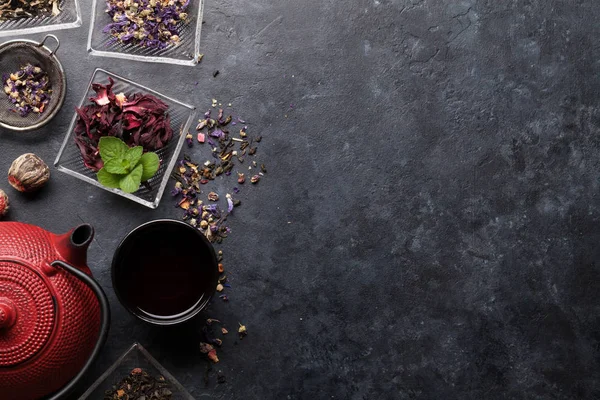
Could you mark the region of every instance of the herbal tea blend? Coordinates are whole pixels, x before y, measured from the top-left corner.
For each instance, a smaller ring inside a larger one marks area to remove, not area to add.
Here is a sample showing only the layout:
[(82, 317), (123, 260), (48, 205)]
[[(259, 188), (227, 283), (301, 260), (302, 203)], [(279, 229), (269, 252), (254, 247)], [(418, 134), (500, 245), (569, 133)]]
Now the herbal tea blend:
[(97, 172), (105, 165), (99, 147), (100, 137), (112, 136), (122, 140), (128, 147), (141, 146), (144, 152), (156, 151), (167, 145), (173, 136), (168, 110), (169, 106), (153, 95), (138, 93), (126, 96), (124, 93), (114, 94), (112, 90), (114, 82), (109, 76), (109, 82), (106, 86), (95, 82), (92, 87), (97, 96), (90, 98), (93, 103), (76, 109), (79, 117), (74, 130), (76, 136), (75, 141), (81, 152), (86, 167)]
[(27, 117), (30, 113), (42, 114), (51, 97), (52, 91), (48, 76), (40, 67), (28, 63), (20, 67), (18, 71), (11, 73), (5, 73), (3, 77), (4, 91), (15, 108), (12, 111), (17, 112), (23, 117)]
[(171, 384), (167, 382), (163, 376), (154, 377), (150, 375), (145, 371), (140, 368), (135, 368), (128, 376), (113, 386), (113, 389), (105, 392), (104, 400), (133, 400), (137, 399), (154, 400), (170, 400), (172, 397)]
[(111, 18), (113, 22), (109, 24), (103, 29), (103, 33), (110, 34), (116, 41), (126, 44), (136, 44), (144, 47), (162, 49), (172, 45), (177, 45), (181, 40), (179, 35), (181, 26), (188, 21), (187, 9), (191, 0), (107, 0), (107, 13)]
[[(219, 203), (220, 195), (215, 192), (209, 192), (206, 196), (207, 201), (200, 199), (201, 187), (221, 176), (230, 177), (232, 173), (235, 181), (241, 186), (246, 180), (246, 174), (238, 171), (233, 175), (233, 168), (237, 166), (241, 171), (245, 159), (249, 157), (254, 158), (258, 149), (257, 144), (262, 141), (262, 136), (249, 137), (247, 124), (239, 129), (238, 138), (230, 129), (237, 132), (236, 123), (246, 124), (244, 120), (237, 118), (237, 122), (230, 116), (224, 117), (224, 109), (219, 109), (216, 118), (211, 118), (211, 110), (206, 112), (196, 128), (198, 132), (197, 139), (199, 143), (207, 143), (212, 153), (212, 159), (207, 160), (202, 164), (194, 162), (188, 157), (181, 159), (170, 177), (177, 181), (171, 193), (174, 197), (179, 197), (177, 205), (186, 211), (182, 218), (203, 233), (212, 242), (220, 243), (230, 234), (230, 228), (224, 224), (227, 218), (241, 202), (230, 193), (226, 193), (225, 198), (227, 205), (226, 209), (221, 209), (218, 204), (206, 204), (210, 202)], [(267, 171), (264, 164), (259, 164), (254, 160), (247, 163), (249, 180), (253, 184), (257, 184)], [(193, 147), (193, 136), (188, 133), (186, 139), (189, 147)], [(231, 191), (236, 195), (240, 192), (239, 188), (234, 186)], [(213, 107), (217, 107), (217, 101), (213, 99)]]
[(55, 16), (61, 13), (59, 6), (59, 0), (36, 0), (32, 1), (26, 0), (0, 0), (0, 21), (21, 18), (28, 18), (40, 16)]

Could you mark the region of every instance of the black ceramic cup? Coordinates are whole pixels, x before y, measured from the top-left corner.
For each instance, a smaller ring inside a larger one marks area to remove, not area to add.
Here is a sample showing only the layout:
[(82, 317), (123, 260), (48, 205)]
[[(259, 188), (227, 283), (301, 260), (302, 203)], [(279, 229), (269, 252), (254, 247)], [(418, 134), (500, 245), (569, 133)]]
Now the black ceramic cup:
[(157, 325), (173, 325), (189, 320), (205, 308), (215, 291), (218, 280), (218, 264), (213, 246), (201, 232), (181, 221), (165, 219), (150, 221), (132, 230), (121, 242), (114, 255), (112, 265), (112, 277), (113, 287), (119, 300), (126, 309), (141, 320)]

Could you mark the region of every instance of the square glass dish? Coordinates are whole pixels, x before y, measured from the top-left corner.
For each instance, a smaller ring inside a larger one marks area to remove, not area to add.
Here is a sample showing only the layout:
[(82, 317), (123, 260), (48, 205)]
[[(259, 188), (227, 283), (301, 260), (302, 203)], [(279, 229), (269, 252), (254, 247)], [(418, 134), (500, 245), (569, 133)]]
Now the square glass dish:
[(57, 15), (41, 16), (18, 18), (13, 18), (5, 20), (0, 20), (0, 37), (10, 36), (17, 34), (30, 34), (80, 27), (82, 24), (82, 20), (79, 0), (59, 0), (59, 9), (62, 11)]
[(99, 83), (106, 84), (110, 76), (114, 81), (113, 91), (116, 95), (121, 92), (128, 96), (135, 93), (143, 93), (152, 94), (167, 104), (173, 136), (167, 145), (156, 151), (160, 161), (160, 165), (156, 174), (148, 181), (148, 185), (143, 185), (133, 194), (126, 193), (120, 190), (106, 187), (99, 183), (95, 172), (85, 166), (81, 152), (75, 142), (75, 127), (79, 117), (75, 112), (67, 133), (54, 164), (59, 170), (103, 189), (122, 196), (151, 208), (157, 208), (184, 142), (186, 134), (194, 121), (195, 113), (195, 107), (173, 99), (148, 88), (116, 75), (102, 69), (95, 69), (86, 91), (78, 107), (91, 103), (89, 98), (96, 95), (92, 88), (92, 83)]
[(126, 377), (136, 368), (140, 368), (145, 371), (150, 375), (155, 377), (160, 376), (164, 377), (166, 382), (171, 386), (167, 389), (172, 392), (171, 400), (195, 400), (178, 381), (167, 371), (138, 343), (134, 343), (132, 347), (113, 364), (78, 400), (105, 400), (105, 391), (114, 390), (113, 386), (118, 384), (122, 379)]
[(150, 48), (131, 43), (125, 44), (115, 39), (108, 33), (103, 32), (104, 28), (109, 24), (114, 22), (107, 12), (107, 0), (93, 0), (92, 9), (92, 16), (88, 38), (88, 52), (92, 55), (126, 59), (149, 62), (166, 63), (184, 65), (196, 65), (199, 60), (199, 49), (203, 14), (204, 0), (190, 0), (186, 11), (188, 15), (187, 22), (178, 24), (177, 29), (180, 40), (177, 45), (169, 45), (163, 49)]

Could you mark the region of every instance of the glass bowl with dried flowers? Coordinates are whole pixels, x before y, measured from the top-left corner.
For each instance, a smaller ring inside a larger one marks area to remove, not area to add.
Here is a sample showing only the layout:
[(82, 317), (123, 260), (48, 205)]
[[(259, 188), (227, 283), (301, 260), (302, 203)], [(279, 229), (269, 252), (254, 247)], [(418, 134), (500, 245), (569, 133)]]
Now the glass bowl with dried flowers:
[(82, 21), (79, 0), (2, 0), (0, 3), (0, 37), (9, 36), (17, 34), (30, 34), (78, 27), (82, 25)]
[(76, 111), (55, 162), (55, 166), (61, 171), (87, 182), (151, 208), (157, 208), (179, 153), (195, 116), (194, 107), (159, 93), (148, 88), (102, 69), (95, 69), (85, 94)]
[(92, 17), (88, 39), (88, 51), (93, 55), (136, 60), (141, 61), (168, 63), (184, 65), (196, 65), (200, 60), (199, 48), (203, 11), (203, 0), (93, 0)]

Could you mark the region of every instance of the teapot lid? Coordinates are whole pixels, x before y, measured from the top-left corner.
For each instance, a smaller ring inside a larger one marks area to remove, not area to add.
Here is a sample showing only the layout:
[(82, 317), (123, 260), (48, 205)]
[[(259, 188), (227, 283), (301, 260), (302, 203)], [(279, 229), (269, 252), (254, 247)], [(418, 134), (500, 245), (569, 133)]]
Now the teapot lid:
[(11, 367), (24, 362), (35, 356), (47, 343), (55, 326), (56, 308), (54, 297), (47, 283), (40, 273), (23, 261), (10, 261), (2, 260), (0, 264), (0, 367)]

